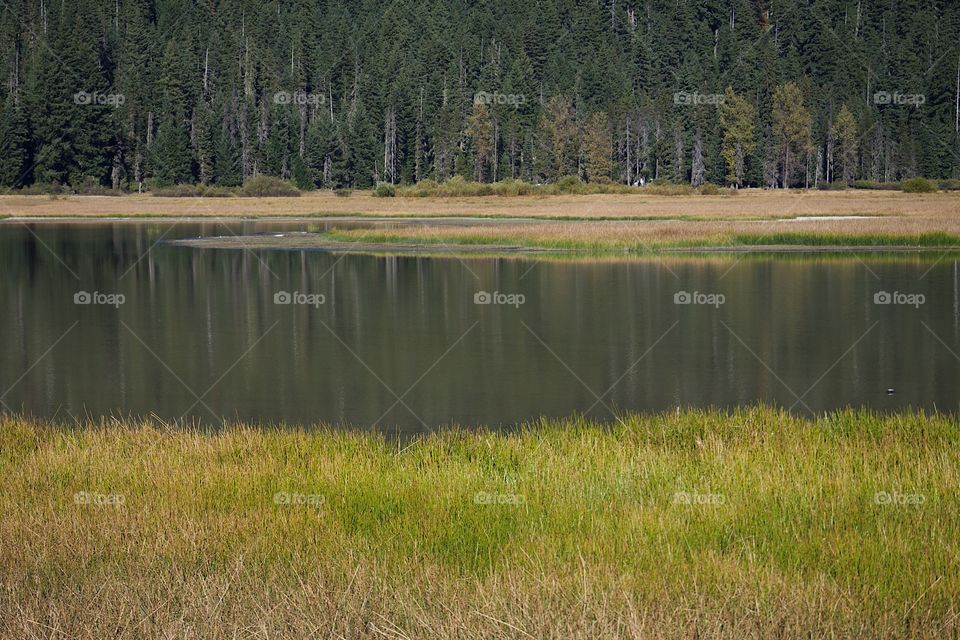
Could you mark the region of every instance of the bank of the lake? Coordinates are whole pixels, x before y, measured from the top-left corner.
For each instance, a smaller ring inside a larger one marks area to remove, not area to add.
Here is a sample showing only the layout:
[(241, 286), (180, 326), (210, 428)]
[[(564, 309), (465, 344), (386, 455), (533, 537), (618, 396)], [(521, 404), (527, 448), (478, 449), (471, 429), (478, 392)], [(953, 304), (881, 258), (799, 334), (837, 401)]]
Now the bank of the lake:
[(4, 468), (0, 505), (0, 636), (7, 637), (285, 636), (290, 637), (782, 637), (955, 637), (960, 631), (960, 524), (958, 507), (960, 422), (947, 415), (838, 412), (813, 420), (762, 407), (726, 413), (700, 410), (624, 418), (611, 426), (572, 419), (529, 424), (512, 433), (448, 430), (403, 443), (358, 431), (230, 426), (213, 432), (176, 425), (115, 421), (60, 426), (7, 415), (0, 419), (0, 467)]

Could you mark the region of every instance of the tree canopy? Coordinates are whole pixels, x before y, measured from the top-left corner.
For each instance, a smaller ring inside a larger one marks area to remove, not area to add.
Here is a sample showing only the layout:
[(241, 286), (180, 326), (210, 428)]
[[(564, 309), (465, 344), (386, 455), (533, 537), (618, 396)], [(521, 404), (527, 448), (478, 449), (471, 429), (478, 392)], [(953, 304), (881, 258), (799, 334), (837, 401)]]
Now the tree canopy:
[(637, 184), (653, 180), (803, 187), (826, 176), (883, 181), (960, 176), (960, 3), (911, 0), (785, 0), (774, 5), (763, 0), (440, 0), (373, 2), (338, 0), (9, 0), (0, 15), (0, 52), (5, 80), (0, 89), (0, 186), (24, 186), (35, 182), (92, 183), (119, 188), (197, 182), (230, 186), (258, 174), (276, 175), (305, 187), (357, 187), (461, 176), (487, 181), (510, 178), (549, 182), (571, 173), (584, 179)]

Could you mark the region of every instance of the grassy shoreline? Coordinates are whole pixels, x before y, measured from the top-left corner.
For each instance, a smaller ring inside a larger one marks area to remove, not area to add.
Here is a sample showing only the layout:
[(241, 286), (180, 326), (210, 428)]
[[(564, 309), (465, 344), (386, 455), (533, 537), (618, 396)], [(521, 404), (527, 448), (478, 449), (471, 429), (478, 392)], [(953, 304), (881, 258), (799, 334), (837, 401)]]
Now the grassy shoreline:
[(527, 425), (512, 433), (445, 431), (402, 446), (369, 433), (231, 426), (217, 433), (118, 421), (63, 427), (11, 416), (0, 417), (0, 466), (5, 470), (0, 502), (0, 628), (1, 637), (289, 636), (348, 637), (823, 637), (955, 637), (960, 631), (960, 526), (957, 489), (960, 484), (960, 424), (955, 417), (842, 411), (811, 421), (757, 406), (731, 413), (693, 410), (654, 416), (628, 416), (612, 427), (573, 418)]
[[(589, 228), (568, 230), (568, 233), (547, 233), (542, 229), (513, 228), (506, 230), (473, 227), (448, 229), (433, 225), (398, 229), (358, 229), (332, 230), (319, 235), (322, 239), (338, 242), (380, 245), (384, 250), (397, 245), (447, 246), (454, 250), (459, 246), (509, 245), (546, 250), (576, 251), (600, 254), (609, 253), (650, 254), (658, 251), (687, 250), (709, 252), (716, 249), (753, 248), (767, 252), (800, 247), (813, 248), (835, 248), (842, 251), (854, 248), (890, 248), (898, 250), (942, 249), (960, 252), (960, 235), (941, 232), (924, 232), (915, 234), (838, 232), (830, 230), (759, 232), (689, 232), (680, 237), (654, 234), (634, 235), (627, 229), (609, 229), (607, 234), (589, 233)], [(247, 246), (256, 246), (256, 238), (246, 238)]]

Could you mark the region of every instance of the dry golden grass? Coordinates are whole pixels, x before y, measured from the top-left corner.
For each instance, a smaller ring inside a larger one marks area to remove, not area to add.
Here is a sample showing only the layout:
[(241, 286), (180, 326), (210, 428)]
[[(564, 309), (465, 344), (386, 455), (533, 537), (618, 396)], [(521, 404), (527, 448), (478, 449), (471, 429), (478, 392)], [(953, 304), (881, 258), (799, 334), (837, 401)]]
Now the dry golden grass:
[(722, 220), (762, 219), (814, 215), (866, 215), (938, 218), (960, 216), (960, 192), (926, 194), (874, 191), (768, 191), (752, 189), (743, 191), (737, 196), (656, 196), (640, 194), (445, 198), (373, 198), (369, 192), (358, 191), (348, 198), (335, 197), (329, 190), (306, 193), (298, 198), (163, 198), (141, 195), (116, 197), (76, 196), (63, 197), (10, 195), (0, 196), (0, 215), (40, 217), (139, 216), (214, 217), (248, 216), (252, 217), (326, 215), (428, 216), (479, 216), (585, 218), (623, 217), (656, 218), (706, 218)]
[[(693, 411), (654, 417), (625, 416), (622, 425), (606, 427), (576, 419), (538, 424), (514, 434), (448, 432), (398, 446), (371, 435), (231, 426), (214, 433), (173, 430), (161, 425), (113, 422), (66, 428), (0, 416), (0, 638), (660, 638), (959, 637), (960, 627), (960, 523), (956, 491), (960, 480), (960, 424), (951, 417), (843, 412), (810, 421), (758, 407), (731, 414)], [(75, 493), (123, 496), (122, 505), (76, 504)], [(321, 497), (312, 504), (276, 504), (277, 491)], [(516, 504), (478, 503), (477, 492), (524, 497)], [(919, 498), (877, 500), (878, 494)]]

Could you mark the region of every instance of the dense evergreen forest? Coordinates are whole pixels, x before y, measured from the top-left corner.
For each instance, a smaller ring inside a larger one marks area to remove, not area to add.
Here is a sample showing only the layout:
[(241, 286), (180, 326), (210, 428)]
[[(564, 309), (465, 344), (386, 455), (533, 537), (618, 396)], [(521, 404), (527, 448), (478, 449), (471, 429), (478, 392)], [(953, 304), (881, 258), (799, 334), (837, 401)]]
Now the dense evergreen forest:
[(305, 188), (442, 180), (457, 175), (483, 182), (514, 178), (544, 183), (572, 173), (590, 181), (640, 184), (655, 180), (780, 187), (862, 179), (885, 183), (919, 175), (934, 178), (960, 177), (960, 1), (916, 0), (393, 0), (3, 0), (0, 23), (3, 81), (0, 91), (0, 187), (38, 183), (91, 184), (133, 190), (181, 182), (234, 186), (257, 174), (276, 175)]

